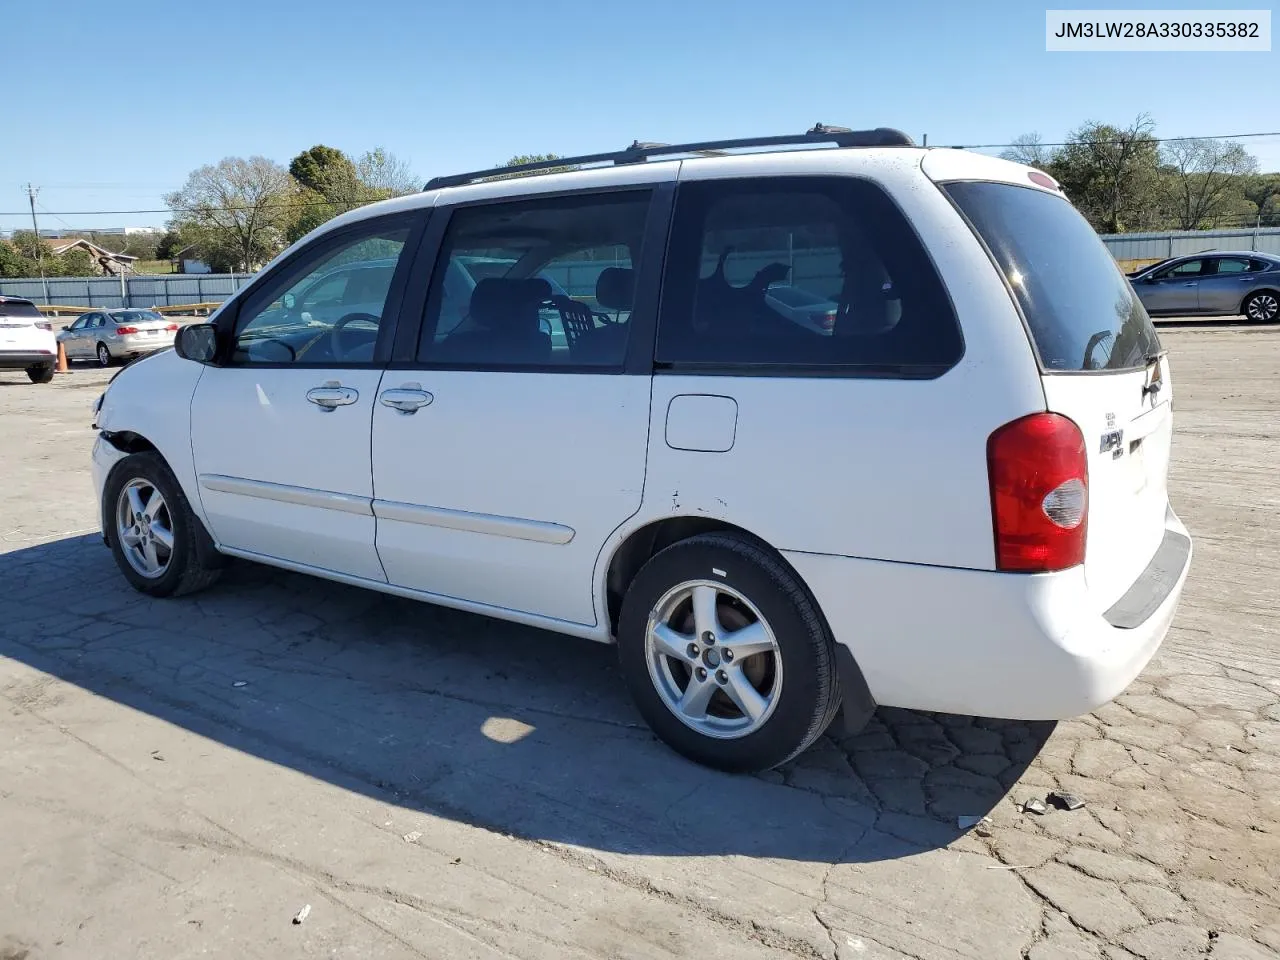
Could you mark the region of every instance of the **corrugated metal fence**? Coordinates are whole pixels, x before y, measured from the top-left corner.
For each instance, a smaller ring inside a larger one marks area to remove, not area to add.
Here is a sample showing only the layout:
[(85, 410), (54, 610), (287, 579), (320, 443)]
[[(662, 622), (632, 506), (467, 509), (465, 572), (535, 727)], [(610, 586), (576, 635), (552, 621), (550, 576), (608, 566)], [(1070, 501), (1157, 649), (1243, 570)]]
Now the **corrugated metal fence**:
[(0, 279), (0, 295), (23, 297), (41, 304), (88, 307), (150, 307), (225, 301), (249, 280), (252, 275), (240, 274), (206, 274), (202, 275), (163, 275), (127, 277), (65, 278), (48, 278)]
[(1117, 261), (1154, 261), (1171, 257), (1218, 250), (1252, 250), (1280, 255), (1280, 228), (1265, 228), (1257, 230), (1244, 229), (1103, 235), (1102, 239)]

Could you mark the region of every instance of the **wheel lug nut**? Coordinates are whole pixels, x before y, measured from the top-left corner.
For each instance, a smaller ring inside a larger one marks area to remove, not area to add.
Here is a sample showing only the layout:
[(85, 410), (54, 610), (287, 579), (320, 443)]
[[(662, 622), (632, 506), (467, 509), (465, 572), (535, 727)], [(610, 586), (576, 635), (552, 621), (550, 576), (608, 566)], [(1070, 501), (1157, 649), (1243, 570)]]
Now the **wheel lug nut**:
[(726, 672), (722, 670), (718, 670), (716, 674), (716, 678), (717, 682), (723, 685), (728, 682), (728, 678)]
[(733, 660), (733, 651), (727, 648), (722, 650), (722, 657), (725, 662), (729, 662)]
[(696, 643), (690, 643), (687, 648), (687, 653), (690, 658), (695, 658), (700, 654), (700, 650)]
[(707, 672), (704, 668), (700, 667), (695, 671), (698, 681), (705, 681), (707, 678)]
[(711, 646), (715, 644), (716, 640), (715, 636), (710, 630), (703, 633), (703, 640), (706, 645)]

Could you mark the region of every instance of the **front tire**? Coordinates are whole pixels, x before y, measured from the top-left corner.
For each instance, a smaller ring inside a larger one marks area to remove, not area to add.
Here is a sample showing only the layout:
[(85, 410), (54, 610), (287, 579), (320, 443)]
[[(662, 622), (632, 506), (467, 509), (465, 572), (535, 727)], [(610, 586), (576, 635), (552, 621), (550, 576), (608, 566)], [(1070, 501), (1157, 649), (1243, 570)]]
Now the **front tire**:
[(210, 542), (201, 522), (194, 514), (180, 485), (163, 459), (152, 451), (130, 455), (118, 462), (109, 474), (104, 486), (102, 514), (107, 540), (118, 567), (135, 589), (155, 597), (179, 596), (206, 588), (217, 579), (220, 571), (214, 564), (206, 561), (199, 539)]
[(101, 367), (109, 367), (112, 361), (111, 353), (105, 343), (99, 342), (96, 349), (96, 354), (98, 362)]
[(624, 598), (617, 631), (620, 660), (625, 679), (637, 707), (653, 731), (673, 749), (700, 764), (731, 772), (754, 772), (780, 765), (806, 749), (828, 728), (840, 705), (841, 695), (831, 635), (812, 597), (781, 558), (754, 540), (732, 533), (711, 533), (679, 541), (651, 558), (635, 577)]
[(55, 369), (53, 364), (44, 364), (37, 366), (27, 368), (26, 372), (31, 382), (38, 384), (46, 384), (51, 382), (54, 378), (54, 371)]
[(1280, 319), (1280, 294), (1270, 291), (1265, 290), (1255, 292), (1246, 298), (1242, 306), (1242, 312), (1251, 322), (1260, 323), (1272, 323)]

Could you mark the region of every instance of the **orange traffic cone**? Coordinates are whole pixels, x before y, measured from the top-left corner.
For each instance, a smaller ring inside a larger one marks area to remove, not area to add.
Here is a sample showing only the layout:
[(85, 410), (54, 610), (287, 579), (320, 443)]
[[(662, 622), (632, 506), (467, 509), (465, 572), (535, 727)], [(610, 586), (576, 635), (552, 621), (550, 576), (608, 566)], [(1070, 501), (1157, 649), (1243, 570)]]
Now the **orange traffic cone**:
[(66, 373), (70, 372), (64, 344), (61, 340), (57, 344), (57, 350), (56, 373)]

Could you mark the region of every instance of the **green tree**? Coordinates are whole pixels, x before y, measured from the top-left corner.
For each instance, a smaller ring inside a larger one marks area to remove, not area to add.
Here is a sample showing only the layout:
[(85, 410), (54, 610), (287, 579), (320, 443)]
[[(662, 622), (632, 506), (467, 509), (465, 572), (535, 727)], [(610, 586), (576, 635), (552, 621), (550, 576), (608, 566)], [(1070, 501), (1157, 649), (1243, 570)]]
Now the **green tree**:
[(7, 241), (0, 241), (0, 277), (16, 278), (35, 277), (38, 273), (35, 263), (25, 256), (14, 243)]
[(1066, 145), (1054, 155), (1049, 172), (1059, 180), (1068, 196), (1101, 233), (1116, 233), (1151, 225), (1160, 213), (1158, 202), (1161, 186), (1158, 142), (1154, 138), (1154, 123), (1147, 114), (1140, 114), (1129, 126), (1122, 128), (1090, 121), (1071, 133)]
[(102, 271), (98, 263), (90, 253), (82, 248), (77, 247), (68, 250), (56, 259), (55, 266), (56, 274), (52, 270), (49, 275), (56, 275), (72, 277), (88, 277), (100, 275)]
[(301, 187), (324, 195), (332, 183), (339, 180), (355, 180), (355, 168), (351, 161), (341, 150), (325, 145), (319, 144), (297, 155), (289, 164), (289, 172)]
[(183, 245), (178, 231), (169, 227), (158, 240), (155, 252), (154, 259), (173, 260)]
[(1225, 215), (1239, 217), (1248, 212), (1248, 201), (1244, 193), (1246, 178), (1256, 171), (1257, 161), (1240, 143), (1207, 139), (1194, 139), (1167, 143), (1162, 152), (1166, 167), (1165, 180), (1168, 199), (1167, 205), (1179, 228), (1185, 230), (1204, 229)]
[(297, 187), (287, 169), (259, 155), (250, 158), (228, 157), (216, 165), (207, 165), (192, 172), (183, 188), (165, 196), (165, 202), (173, 211), (173, 221), (184, 235), (196, 236), (204, 254), (226, 263), (230, 252), (237, 268), (250, 272), (272, 257), (282, 248), (288, 227), (296, 211)]
[(1280, 173), (1255, 174), (1244, 178), (1242, 192), (1245, 198), (1253, 207), (1251, 214), (1256, 226), (1280, 226)]
[(355, 163), (357, 177), (361, 184), (379, 199), (408, 195), (420, 191), (423, 181), (409, 169), (408, 165), (381, 147), (376, 147), (361, 156)]

